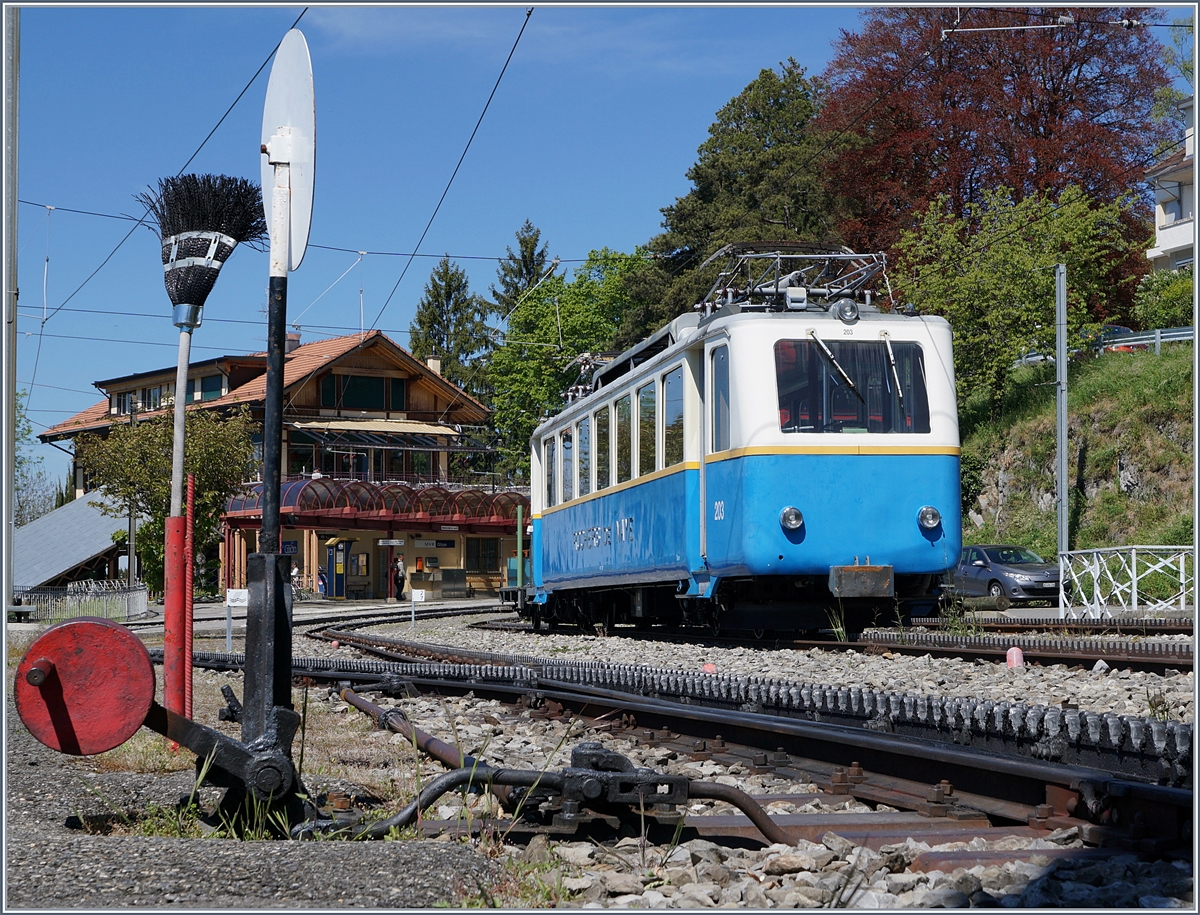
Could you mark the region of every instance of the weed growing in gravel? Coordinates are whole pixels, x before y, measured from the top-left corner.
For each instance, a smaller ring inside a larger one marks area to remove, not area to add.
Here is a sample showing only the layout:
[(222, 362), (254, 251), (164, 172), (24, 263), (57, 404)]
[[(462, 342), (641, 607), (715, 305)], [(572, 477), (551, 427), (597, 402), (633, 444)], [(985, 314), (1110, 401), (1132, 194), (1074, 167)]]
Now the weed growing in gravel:
[(188, 797), (173, 806), (151, 804), (143, 811), (132, 815), (122, 810), (108, 799), (98, 787), (81, 780), (85, 790), (111, 811), (111, 815), (102, 817), (82, 815), (77, 809), (75, 814), (85, 830), (92, 834), (119, 834), (149, 837), (194, 838), (221, 834), (206, 832), (202, 822), (204, 814), (198, 798), (200, 788), (215, 758), (211, 754), (201, 765)]
[(939, 604), (939, 617), (941, 630), (947, 634), (966, 637), (983, 635), (984, 631), (983, 625), (973, 615), (969, 613), (962, 597), (956, 596)]
[(1147, 686), (1146, 691), (1147, 702), (1150, 716), (1157, 720), (1165, 722), (1171, 719), (1171, 707), (1169, 701), (1161, 691), (1152, 694)]
[(434, 907), (491, 908), (517, 909), (522, 908), (555, 908), (564, 902), (561, 867), (552, 863), (528, 863), (509, 859), (501, 864), (493, 876), (489, 885), (484, 885), (482, 881), (477, 882), (476, 891), (465, 895), (455, 902), (438, 903)]
[(901, 644), (908, 644), (910, 640), (909, 628), (905, 623), (903, 614), (900, 606), (899, 601), (895, 601), (893, 610), (894, 614), (894, 619), (893, 628), (897, 631), (895, 637), (897, 642)]
[(826, 616), (833, 634), (838, 641), (843, 642), (847, 641), (846, 617), (844, 608), (839, 598), (836, 609), (831, 606), (826, 609)]
[(232, 812), (224, 808), (218, 810), (222, 832), (229, 836), (234, 836), (246, 841), (269, 840), (289, 837), (289, 825), (286, 812), (271, 802), (261, 800), (251, 794), (247, 793), (241, 805)]

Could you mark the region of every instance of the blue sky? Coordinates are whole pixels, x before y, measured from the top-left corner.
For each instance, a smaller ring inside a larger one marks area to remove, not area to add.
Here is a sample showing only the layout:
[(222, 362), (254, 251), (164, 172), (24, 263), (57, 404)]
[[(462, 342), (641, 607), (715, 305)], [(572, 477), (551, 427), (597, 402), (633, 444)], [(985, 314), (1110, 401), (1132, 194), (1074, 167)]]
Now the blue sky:
[[(141, 227), (69, 302), (62, 304), (116, 247), (133, 223), (65, 211), (142, 215), (132, 196), (183, 166), (303, 8), (175, 8), (23, 8), (21, 15), (20, 177), (19, 268), (18, 381), (32, 387), (28, 414), (37, 432), (98, 401), (94, 381), (175, 364), (177, 343), (153, 232)], [(839, 28), (855, 28), (858, 8), (538, 8), (531, 19), (473, 144), (419, 253), (377, 325), (404, 346), (408, 327), (436, 257), (448, 252), (467, 270), (474, 290), (486, 293), (500, 258), (526, 218), (540, 228), (552, 254), (569, 262), (603, 246), (629, 251), (658, 232), (662, 208), (689, 189), (685, 174), (717, 110), (765, 68), (793, 56), (815, 74), (823, 70)], [(289, 282), (289, 318), (300, 317), (304, 341), (358, 330), (361, 318), (369, 328), (400, 276), (407, 258), (370, 254), (330, 289), (363, 251), (411, 253), (433, 212), (523, 23), (526, 6), (504, 7), (313, 7), (300, 22), (312, 55), (317, 113), (317, 162), (310, 248)], [(267, 256), (242, 246), (224, 268), (193, 338), (193, 360), (264, 349)], [(258, 178), (261, 122), (268, 66), (187, 169)], [(50, 474), (65, 475), (69, 458), (49, 446), (38, 446)]]
[[(29, 416), (37, 432), (100, 400), (93, 381), (174, 365), (178, 338), (162, 279), (157, 238), (143, 227), (113, 253), (134, 223), (103, 216), (142, 214), (133, 195), (182, 168), (300, 13), (300, 6), (175, 8), (26, 8), (21, 11), (20, 139), (19, 284), (18, 382), (31, 390)], [(688, 191), (686, 175), (716, 111), (764, 69), (792, 56), (815, 75), (823, 70), (840, 29), (855, 30), (860, 7), (537, 7), (474, 142), (419, 253), (376, 326), (403, 344), (429, 271), (445, 252), (467, 270), (473, 290), (486, 294), (500, 259), (525, 218), (539, 227), (552, 255), (573, 261), (602, 246), (629, 251), (659, 231), (660, 209)], [(317, 116), (317, 163), (311, 237), (304, 263), (289, 279), (289, 320), (300, 319), (304, 341), (351, 332), (373, 324), (408, 258), (370, 253), (356, 267), (357, 251), (411, 253), (449, 179), (525, 18), (525, 7), (312, 7), (300, 22), (313, 62)], [(192, 360), (264, 349), (267, 255), (242, 247), (230, 258), (206, 304), (204, 323), (193, 336)], [(258, 178), (262, 111), (268, 66), (186, 169)], [(50, 446), (38, 446), (47, 472), (62, 477), (69, 458)]]

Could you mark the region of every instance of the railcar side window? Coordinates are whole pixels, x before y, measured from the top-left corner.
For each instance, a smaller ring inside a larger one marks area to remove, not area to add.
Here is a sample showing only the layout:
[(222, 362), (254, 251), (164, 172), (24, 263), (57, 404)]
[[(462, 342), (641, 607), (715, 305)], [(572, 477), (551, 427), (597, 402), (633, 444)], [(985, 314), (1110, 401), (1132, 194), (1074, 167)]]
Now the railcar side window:
[(632, 452), (633, 438), (632, 434), (631, 395), (626, 395), (615, 401), (616, 415), (615, 419), (616, 431), (616, 445), (617, 483), (623, 483), (629, 481), (632, 477), (633, 457)]
[(664, 444), (663, 467), (669, 467), (682, 462), (684, 449), (683, 408), (683, 370), (681, 366), (663, 376), (664, 424)]
[(590, 450), (590, 432), (589, 419), (585, 417), (576, 424), (576, 441), (578, 472), (578, 495), (582, 497), (589, 494), (591, 490), (590, 483), (591, 457)]
[(712, 355), (712, 451), (717, 452), (729, 449), (730, 445), (730, 384), (728, 346), (722, 346), (713, 350)]
[(556, 444), (553, 436), (543, 440), (546, 488), (546, 507), (553, 507), (556, 503), (556, 488), (555, 484), (556, 476), (556, 465), (555, 458)]
[(639, 430), (638, 434), (639, 476), (654, 472), (656, 468), (656, 386), (652, 383), (638, 389)]
[(570, 501), (573, 497), (574, 457), (572, 443), (572, 430), (568, 428), (561, 433), (562, 493), (562, 502)]
[(603, 490), (609, 486), (611, 481), (610, 410), (609, 406), (604, 406), (594, 414), (596, 443), (596, 487), (597, 491)]
[[(775, 345), (780, 430), (787, 433), (930, 433), (930, 415), (921, 345), (911, 342), (892, 342), (890, 349), (895, 361), (894, 371), (885, 341), (843, 341), (823, 340), (832, 355), (832, 361), (813, 340), (779, 340)], [(854, 384), (853, 388), (846, 384), (842, 370)]]

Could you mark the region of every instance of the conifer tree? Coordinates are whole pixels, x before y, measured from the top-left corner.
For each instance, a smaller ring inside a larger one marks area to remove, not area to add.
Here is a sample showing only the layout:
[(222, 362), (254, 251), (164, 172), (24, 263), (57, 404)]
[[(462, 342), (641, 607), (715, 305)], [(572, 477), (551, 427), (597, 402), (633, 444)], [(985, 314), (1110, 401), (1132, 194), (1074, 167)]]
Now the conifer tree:
[(515, 307), (521, 296), (536, 284), (546, 270), (548, 253), (546, 243), (539, 247), (540, 231), (527, 218), (516, 234), (518, 248), (515, 253), (511, 247), (507, 247), (507, 257), (501, 261), (497, 271), (499, 289), (495, 283), (489, 287), (493, 305), (500, 317), (504, 317)]
[(410, 327), (410, 351), (422, 361), (434, 355), (441, 360), (441, 375), (474, 395), (486, 391), (486, 360), (491, 348), (490, 334), (485, 323), (487, 304), (479, 295), (471, 293), (465, 271), (445, 256), (432, 271)]

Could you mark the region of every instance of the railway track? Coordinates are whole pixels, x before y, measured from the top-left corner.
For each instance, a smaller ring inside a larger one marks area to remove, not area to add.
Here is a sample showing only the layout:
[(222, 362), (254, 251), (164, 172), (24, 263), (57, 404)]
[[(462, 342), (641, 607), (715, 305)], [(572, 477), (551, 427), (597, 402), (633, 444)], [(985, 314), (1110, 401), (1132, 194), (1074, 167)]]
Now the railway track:
[[(702, 643), (725, 647), (753, 647), (805, 651), (815, 648), (832, 651), (849, 650), (876, 654), (886, 652), (996, 661), (1005, 659), (1010, 648), (1021, 648), (1025, 660), (1036, 663), (1094, 667), (1099, 660), (1109, 665), (1162, 674), (1170, 670), (1189, 669), (1195, 665), (1192, 641), (1133, 638), (1104, 638), (1067, 634), (1057, 630), (1043, 634), (1030, 634), (1027, 626), (1020, 635), (979, 634), (971, 635), (937, 632), (923, 632), (908, 628), (901, 630), (878, 630), (855, 635), (845, 641), (831, 636), (824, 638), (794, 638), (714, 636), (660, 629), (640, 630), (635, 627), (621, 627), (614, 633), (629, 638), (643, 638), (676, 643)], [(534, 633), (530, 624), (507, 619), (474, 622), (473, 628)]]
[[(349, 644), (373, 642), (376, 649), (398, 654), (459, 657), (459, 661), (400, 662), (321, 658), (294, 658), (293, 675), (388, 694), (436, 693), (498, 698), (535, 716), (569, 718), (632, 745), (653, 745), (673, 754), (816, 784), (823, 798), (845, 798), (883, 807), (885, 816), (862, 815), (857, 821), (839, 814), (836, 824), (806, 815), (773, 818), (790, 838), (816, 840), (834, 825), (845, 838), (873, 847), (914, 836), (927, 836), (930, 845), (1001, 828), (1027, 838), (1075, 828), (1088, 844), (1159, 854), (1179, 844), (1191, 831), (1190, 727), (1158, 729), (1138, 752), (1128, 739), (1118, 745), (1125, 757), (1140, 755), (1144, 764), (1129, 769), (1097, 745), (1087, 751), (1090, 717), (1078, 713), (1073, 736), (1079, 751), (1048, 759), (995, 747), (990, 722), (1003, 718), (959, 707), (953, 719), (943, 718), (947, 739), (914, 735), (903, 713), (904, 699), (877, 704), (893, 727), (879, 727), (879, 719), (861, 715), (873, 697), (809, 689), (824, 712), (807, 716), (770, 699), (785, 693), (780, 684), (752, 683), (753, 678), (725, 678), (726, 696), (703, 696), (694, 679), (674, 672), (611, 668), (607, 665), (546, 663), (535, 667), (496, 657), (467, 658), (480, 652), (440, 652), (436, 647), (338, 632)], [(700, 836), (762, 837), (753, 822), (742, 815), (685, 817), (685, 827)], [(1039, 734), (1043, 745), (1071, 735), (1070, 717), (1045, 715)], [(245, 661), (240, 655), (196, 653), (196, 666), (237, 670)], [(652, 820), (667, 831), (680, 823), (677, 810), (654, 810)], [(617, 826), (610, 815), (598, 815), (589, 825), (611, 833)], [(1156, 765), (1145, 764), (1160, 751)]]
[[(1064, 637), (1084, 635), (1138, 635), (1143, 636), (1192, 634), (1194, 626), (1192, 618), (1128, 618), (1124, 617), (1104, 619), (1050, 619), (1030, 617), (989, 617), (976, 615), (969, 622), (970, 627), (982, 634), (997, 632), (1016, 632), (1021, 633), (1042, 630), (1050, 630)], [(962, 620), (948, 620), (941, 617), (915, 617), (910, 620), (911, 627), (938, 630), (948, 626), (963, 627)]]

